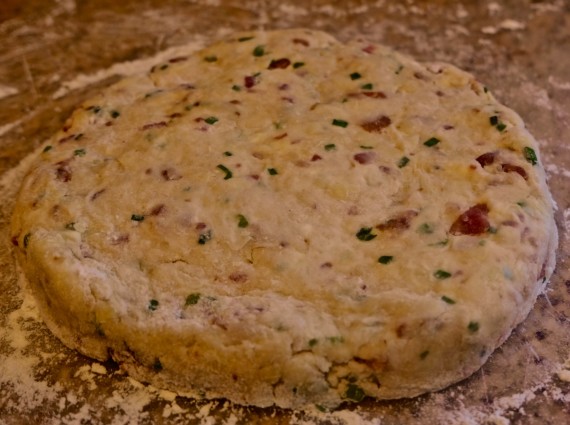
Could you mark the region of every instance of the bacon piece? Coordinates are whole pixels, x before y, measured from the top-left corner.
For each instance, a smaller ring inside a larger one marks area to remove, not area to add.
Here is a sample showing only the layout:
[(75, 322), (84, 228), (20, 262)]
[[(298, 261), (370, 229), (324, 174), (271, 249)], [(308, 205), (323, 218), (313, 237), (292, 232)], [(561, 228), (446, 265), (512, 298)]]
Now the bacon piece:
[(234, 272), (229, 275), (229, 279), (237, 283), (243, 283), (247, 281), (248, 279), (248, 275), (245, 273), (238, 272)]
[(282, 59), (272, 60), (270, 63), (268, 67), (269, 70), (276, 69), (286, 69), (290, 64), (291, 63), (289, 59), (285, 58), (280, 58)]
[(152, 209), (149, 214), (149, 216), (158, 216), (162, 214), (165, 210), (165, 204), (159, 204), (152, 208)]
[(168, 126), (166, 125), (168, 124), (164, 121), (160, 121), (162, 122), (150, 123), (145, 125), (141, 127), (141, 130), (146, 130), (154, 128), (159, 128)]
[(162, 169), (161, 174), (164, 179), (168, 181), (177, 180), (181, 179), (182, 177), (175, 169), (171, 168), (167, 168), (163, 170)]
[(361, 94), (371, 98), (380, 98), (385, 99), (386, 97), (385, 93), (384, 93), (380, 91), (368, 91), (364, 92), (361, 92)]
[(176, 57), (169, 59), (169, 62), (172, 63), (182, 62), (187, 60), (187, 57), (185, 56), (178, 56), (180, 57)]
[(364, 51), (366, 53), (372, 54), (374, 51), (375, 50), (375, 46), (373, 45), (369, 45), (365, 47), (361, 50)]
[(373, 120), (362, 123), (361, 126), (365, 131), (369, 132), (380, 133), (383, 129), (387, 127), (391, 124), (391, 119), (388, 117), (383, 115)]
[(375, 159), (376, 155), (376, 153), (372, 151), (368, 151), (364, 152), (361, 152), (354, 155), (354, 160), (361, 164), (370, 164)]
[(311, 159), (311, 161), (314, 161), (312, 162), (320, 160), (323, 158), (319, 155), (317, 154), (314, 154)]
[(384, 223), (374, 226), (379, 230), (400, 230), (409, 229), (411, 220), (418, 215), (418, 212), (413, 210), (407, 210), (396, 216), (391, 218)]
[(244, 84), (246, 88), (250, 88), (254, 86), (257, 82), (254, 76), (247, 76), (245, 77), (244, 78)]
[(460, 215), (450, 227), (450, 233), (453, 235), (478, 235), (486, 232), (489, 230), (490, 226), (487, 216), (489, 211), (487, 204), (477, 204)]
[(66, 159), (68, 160), (61, 161), (55, 164), (55, 165), (59, 166), (56, 169), (56, 178), (61, 181), (63, 182), (67, 182), (71, 180), (72, 174), (70, 169), (69, 166), (70, 159)]
[(482, 167), (493, 164), (496, 157), (496, 152), (489, 152), (483, 154), (476, 158), (476, 160)]
[(522, 167), (511, 164), (501, 164), (501, 167), (502, 171), (507, 172), (515, 172), (522, 176), (525, 180), (528, 180), (528, 176), (526, 172)]

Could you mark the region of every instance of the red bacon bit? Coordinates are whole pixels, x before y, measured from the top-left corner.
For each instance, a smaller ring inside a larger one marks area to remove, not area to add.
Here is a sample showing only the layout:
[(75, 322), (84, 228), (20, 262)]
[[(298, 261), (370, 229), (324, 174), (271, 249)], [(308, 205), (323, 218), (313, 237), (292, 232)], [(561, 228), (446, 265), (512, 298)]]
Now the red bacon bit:
[(367, 151), (365, 152), (361, 152), (357, 154), (354, 155), (354, 160), (361, 164), (368, 164), (372, 163), (376, 156), (376, 153), (371, 151)]
[(19, 245), (18, 236), (12, 236), (11, 238), (11, 242), (14, 246), (18, 247)]
[(364, 51), (365, 53), (372, 54), (374, 52), (375, 48), (375, 46), (373, 45), (369, 45), (365, 47), (361, 50)]
[(454, 126), (446, 124), (447, 125), (443, 125), (443, 128), (446, 130), (450, 130), (454, 129)]
[(206, 228), (208, 226), (205, 223), (201, 222), (200, 222), (196, 224), (195, 229), (198, 230), (202, 230)]
[(182, 117), (182, 114), (180, 113), (175, 113), (168, 115), (169, 116), (167, 117), (172, 119)]
[(287, 90), (289, 89), (289, 85), (290, 84), (285, 83), (281, 84), (278, 88), (280, 90)]
[(123, 244), (128, 243), (130, 238), (128, 233), (123, 233), (125, 234), (113, 235), (111, 238), (111, 244), (114, 245), (119, 245)]
[(489, 152), (483, 154), (476, 158), (476, 161), (483, 167), (493, 164), (495, 160), (496, 154), (496, 152)]
[(73, 134), (59, 140), (58, 143), (61, 144), (65, 143), (71, 140), (75, 137), (75, 134)]
[(246, 273), (238, 272), (234, 272), (229, 275), (229, 279), (237, 283), (243, 283), (247, 281), (248, 280), (248, 276)]
[(382, 231), (387, 230), (401, 230), (408, 229), (410, 226), (411, 220), (418, 215), (418, 212), (413, 210), (408, 210), (396, 216), (391, 218), (384, 223), (375, 226), (375, 228)]
[(364, 92), (361, 92), (361, 94), (371, 98), (381, 99), (385, 99), (386, 97), (385, 93), (384, 93), (380, 91), (368, 91)]
[(501, 164), (501, 167), (502, 171), (507, 172), (514, 172), (519, 174), (520, 175), (526, 180), (528, 179), (528, 176), (526, 172), (522, 167), (510, 164)]
[(238, 105), (241, 104), (241, 101), (237, 100), (232, 100), (231, 99), (230, 104)]
[(326, 262), (322, 264), (321, 264), (320, 268), (326, 269), (328, 268), (332, 268), (332, 266), (333, 266), (331, 262)]
[(274, 137), (275, 140), (279, 140), (285, 138), (287, 135), (287, 133), (283, 133), (283, 134)]
[(317, 161), (322, 159), (322, 157), (317, 154), (314, 154), (311, 159), (312, 162)]
[(289, 59), (285, 58), (280, 58), (282, 59), (272, 60), (270, 63), (268, 67), (269, 70), (278, 69), (286, 69), (290, 64), (291, 63)]
[(161, 171), (161, 174), (164, 179), (168, 181), (177, 180), (181, 179), (182, 177), (175, 169), (171, 168), (168, 168)]
[(304, 46), (307, 47), (310, 45), (308, 41), (304, 39), (296, 38), (294, 38), (293, 41), (294, 44), (299, 44)]
[(141, 126), (141, 130), (146, 130), (154, 128), (159, 128), (168, 126), (166, 125), (168, 124), (164, 121), (160, 121), (162, 122), (159, 122), (147, 124), (142, 127)]
[(257, 181), (261, 178), (260, 177), (258, 174), (252, 174), (248, 176), (250, 177), (250, 178)]
[(388, 127), (391, 123), (391, 119), (388, 117), (383, 115), (376, 119), (362, 123), (361, 126), (365, 131), (369, 132), (380, 133), (384, 128)]
[(244, 79), (244, 84), (246, 88), (250, 88), (257, 84), (257, 81), (255, 77), (251, 76), (246, 76)]
[(455, 221), (450, 228), (450, 233), (453, 235), (478, 235), (486, 232), (489, 230), (490, 226), (487, 216), (489, 211), (487, 204), (477, 204), (460, 215)]
[(170, 59), (169, 62), (172, 63), (182, 62), (187, 60), (187, 57), (185, 56), (181, 56), (179, 57), (175, 57)]
[(65, 160), (57, 163), (55, 164), (59, 167), (56, 168), (56, 178), (61, 181), (63, 182), (67, 182), (71, 180), (72, 174), (68, 164), (69, 164), (69, 160)]
[(160, 204), (156, 206), (152, 208), (152, 209), (148, 215), (151, 216), (158, 216), (165, 212), (166, 209), (165, 204)]

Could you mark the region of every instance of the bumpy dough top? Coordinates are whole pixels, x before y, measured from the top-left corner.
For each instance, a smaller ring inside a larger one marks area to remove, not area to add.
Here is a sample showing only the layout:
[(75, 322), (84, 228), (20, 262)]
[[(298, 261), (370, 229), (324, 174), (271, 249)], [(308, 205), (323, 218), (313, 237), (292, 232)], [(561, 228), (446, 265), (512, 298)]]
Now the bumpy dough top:
[(347, 399), (407, 397), (444, 387), (473, 373), (526, 315), (554, 266), (553, 254), (557, 239), (550, 199), (536, 144), (516, 113), (499, 104), (474, 77), (447, 64), (420, 64), (387, 48), (360, 40), (343, 45), (325, 33), (301, 30), (239, 34), (188, 57), (173, 58), (144, 75), (122, 81), (80, 107), (39, 156), (24, 183), (13, 218), (13, 243), (50, 329), (68, 345), (99, 359), (111, 356), (135, 377), (172, 389), (262, 406), (300, 407), (308, 403), (334, 405)]

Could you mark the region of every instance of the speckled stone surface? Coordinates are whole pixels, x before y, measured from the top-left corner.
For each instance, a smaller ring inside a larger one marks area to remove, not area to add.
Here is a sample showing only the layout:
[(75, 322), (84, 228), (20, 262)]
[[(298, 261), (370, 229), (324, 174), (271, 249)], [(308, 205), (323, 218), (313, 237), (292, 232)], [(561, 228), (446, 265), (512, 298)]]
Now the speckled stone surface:
[[(263, 1), (233, 0), (142, 1), (6, 0), (0, 1), (0, 259), (0, 423), (229, 423), (288, 424), (299, 423), (366, 424), (562, 424), (570, 418), (570, 274), (568, 267), (570, 224), (570, 27), (570, 2), (565, 0), (451, 1), (442, 0), (390, 1), (325, 0)], [(101, 366), (64, 348), (44, 327), (30, 298), (18, 283), (7, 227), (14, 196), (29, 154), (61, 126), (75, 105), (127, 74), (146, 71), (160, 55), (187, 43), (198, 47), (236, 30), (306, 27), (327, 31), (344, 41), (358, 36), (381, 42), (421, 60), (450, 62), (470, 72), (491, 89), (498, 99), (518, 112), (540, 144), (550, 186), (557, 205), (556, 217), (560, 234), (557, 269), (545, 294), (541, 295), (529, 317), (474, 377), (443, 391), (411, 400), (387, 402), (364, 401), (360, 406), (346, 406), (338, 411), (301, 413), (272, 409), (247, 409), (225, 403), (192, 400), (131, 381), (112, 364)]]

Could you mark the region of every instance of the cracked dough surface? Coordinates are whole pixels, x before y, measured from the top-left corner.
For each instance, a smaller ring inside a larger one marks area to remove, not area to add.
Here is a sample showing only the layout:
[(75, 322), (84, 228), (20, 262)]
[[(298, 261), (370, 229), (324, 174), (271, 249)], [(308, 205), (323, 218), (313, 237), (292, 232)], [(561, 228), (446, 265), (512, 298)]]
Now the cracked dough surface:
[(189, 57), (174, 58), (143, 75), (124, 80), (79, 107), (39, 155), (24, 182), (14, 212), (12, 232), (18, 258), (50, 329), (67, 345), (101, 361), (111, 357), (136, 378), (167, 388), (204, 397), (223, 397), (241, 404), (298, 408), (311, 403), (332, 407), (345, 400), (409, 397), (445, 387), (474, 373), (525, 317), (553, 270), (557, 233), (537, 144), (515, 112), (501, 105), (474, 77), (447, 64), (422, 64), (382, 46), (358, 40), (343, 45), (324, 33), (304, 29), (236, 34)]

